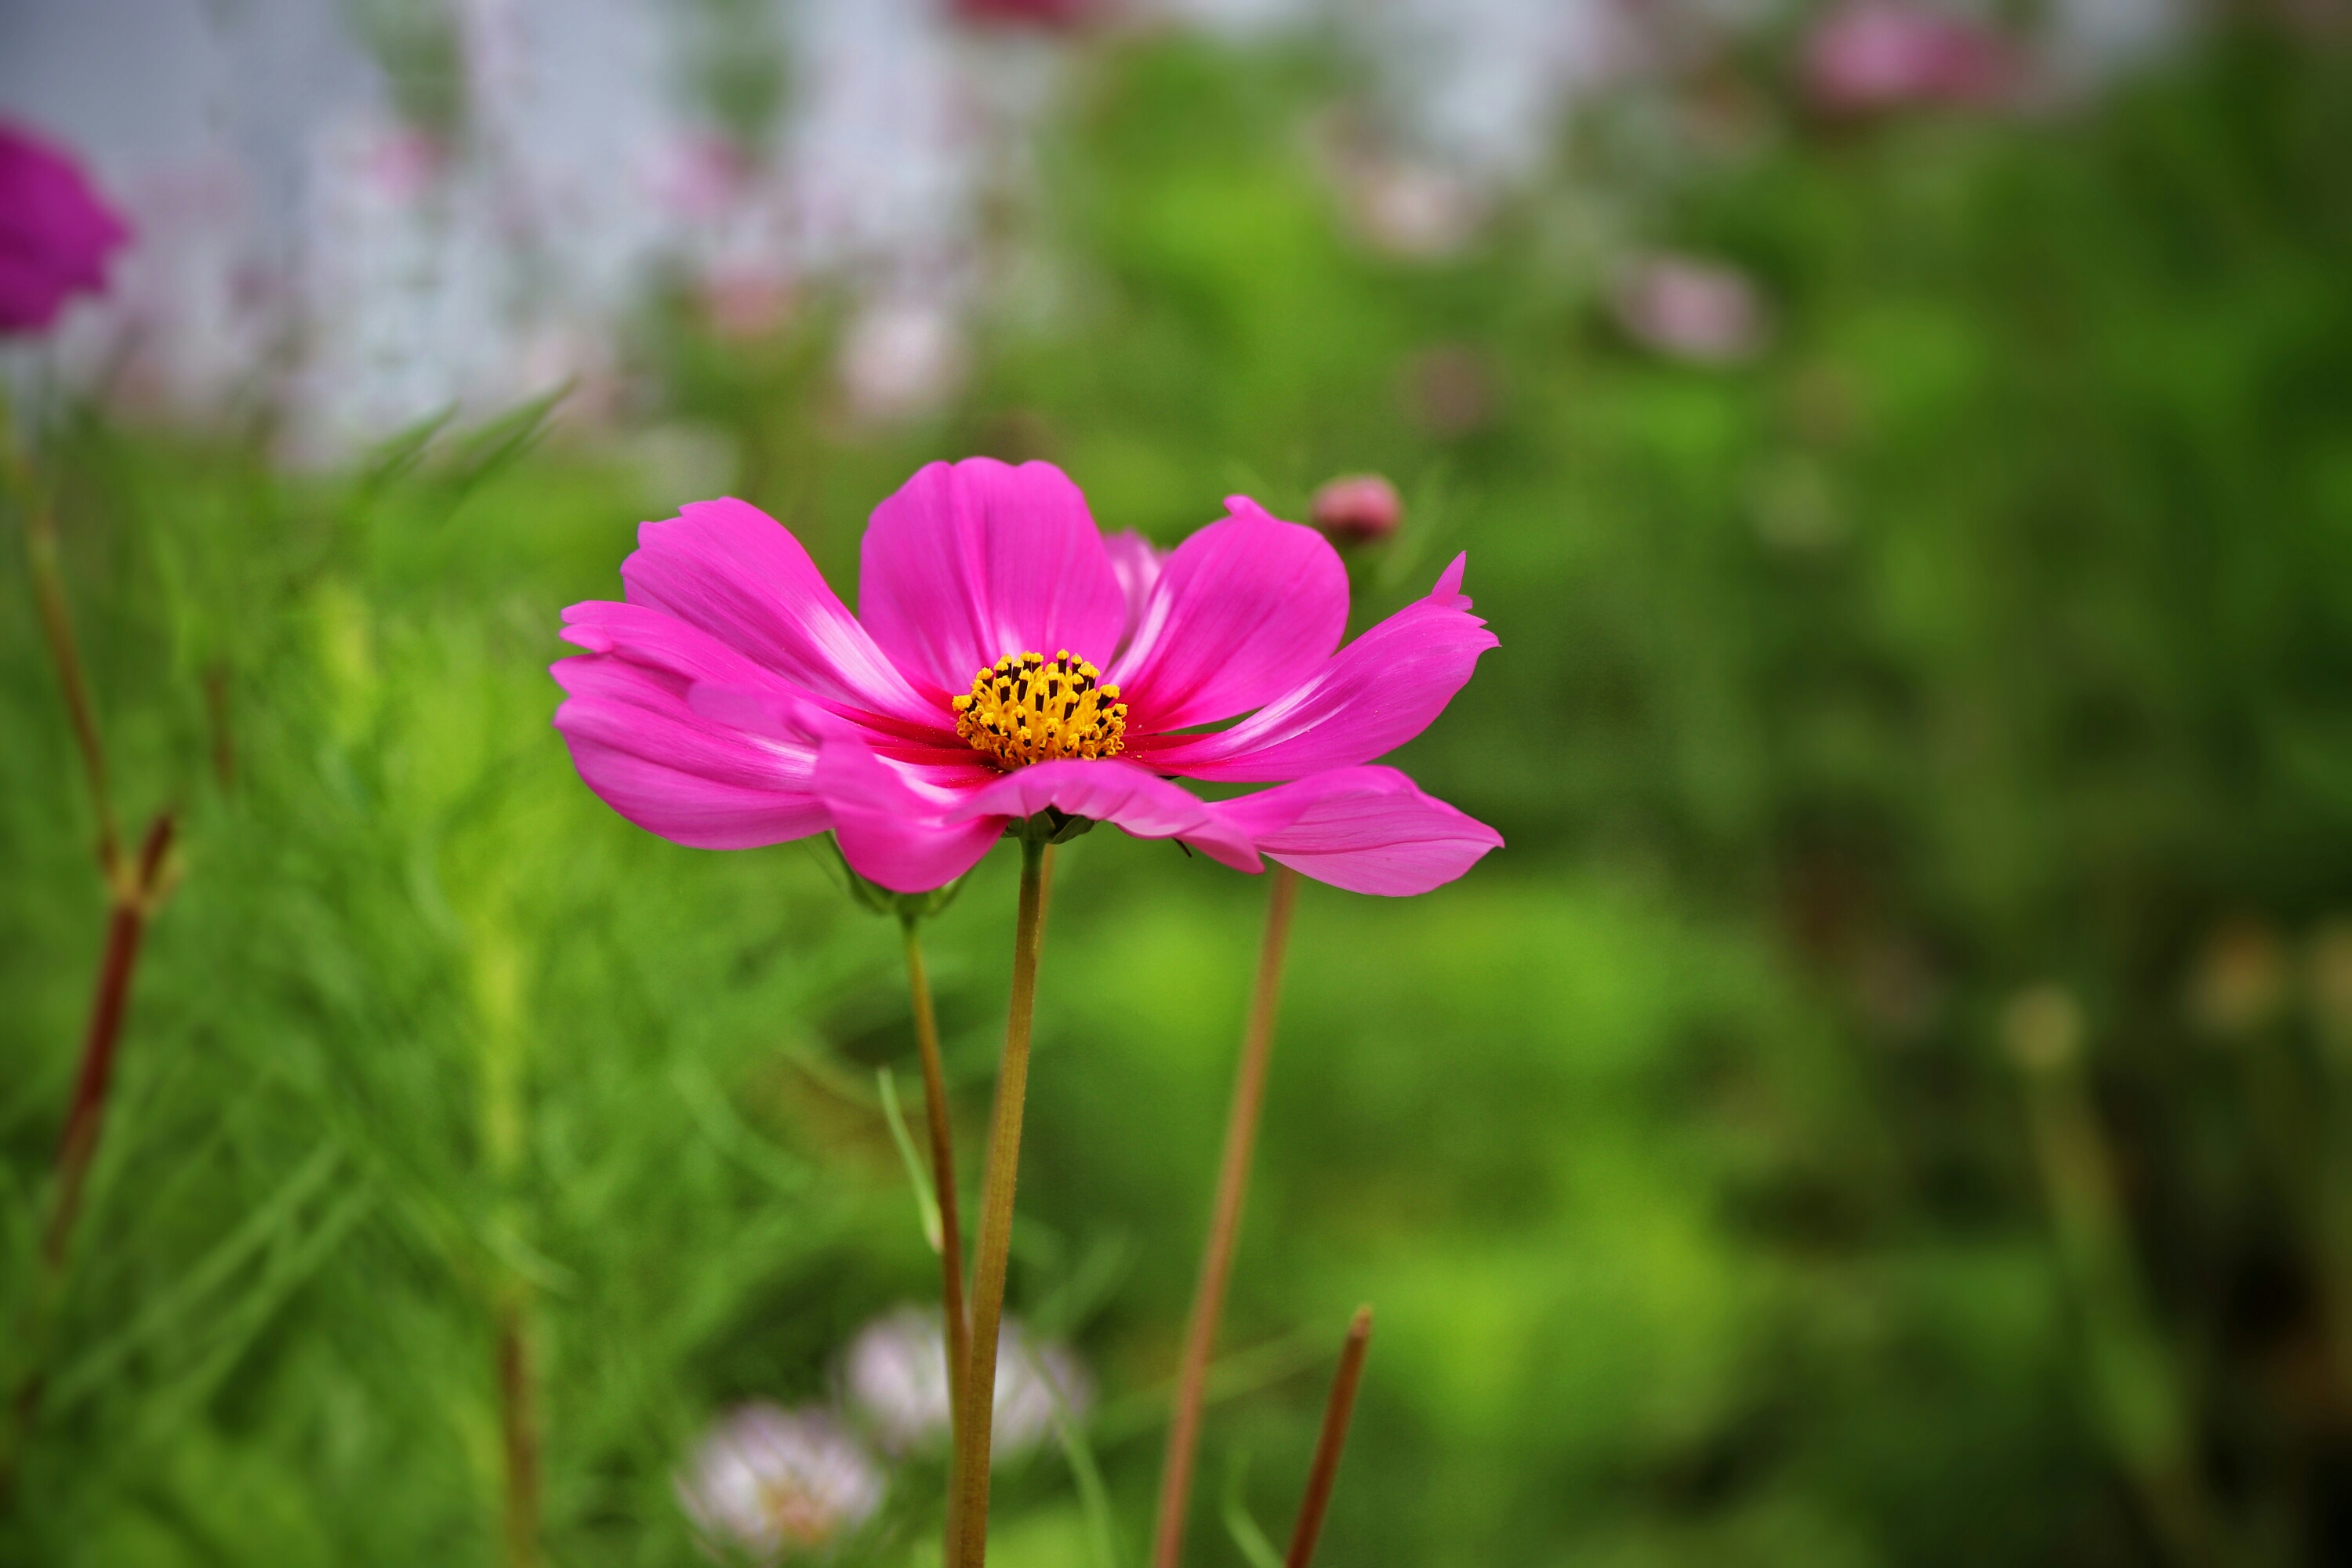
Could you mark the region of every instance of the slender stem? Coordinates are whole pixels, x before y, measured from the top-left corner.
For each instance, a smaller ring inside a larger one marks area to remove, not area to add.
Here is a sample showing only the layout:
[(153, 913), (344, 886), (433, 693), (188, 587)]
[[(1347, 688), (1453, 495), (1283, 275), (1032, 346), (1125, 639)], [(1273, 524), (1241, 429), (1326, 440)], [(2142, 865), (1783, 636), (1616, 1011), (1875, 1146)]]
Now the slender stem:
[(1367, 1304), (1358, 1309), (1350, 1324), (1335, 1376), (1296, 1526), (1285, 1560), (1285, 1568), (1309, 1568), (1334, 1485), (1365, 1361), (1372, 1322), (1372, 1309)]
[[(902, 914), (901, 923), (915, 1027), (925, 1089), (933, 1174), (940, 1216), (945, 1353), (954, 1449), (960, 1451), (963, 1439), (961, 1415), (970, 1356), (971, 1325), (963, 1297), (962, 1245), (950, 1119), (938, 1028), (919, 935), (919, 917)], [(957, 1493), (951, 1475), (948, 1500), (948, 1540), (951, 1550), (956, 1530)]]
[(997, 1348), (1010, 1247), (1043, 912), (1045, 844), (1024, 837), (1008, 1026), (997, 1087), (971, 1294), (971, 1329), (963, 1409), (969, 1414), (955, 1457), (957, 1531), (949, 1568), (981, 1568), (985, 1561)]
[(73, 1096), (58, 1154), (58, 1195), (45, 1238), (44, 1258), (51, 1268), (61, 1265), (79, 1211), (88, 1172), (96, 1152), (144, 927), (152, 911), (152, 899), (159, 889), (163, 864), (173, 835), (173, 817), (165, 812), (154, 818), (142, 846), (135, 886), (118, 890), (110, 916), (107, 943)]
[(121, 882), (120, 839), (110, 799), (105, 754), (73, 628), (60, 565), (54, 521), (46, 506), (26, 495), (26, 542), (39, 616), (79, 751), (98, 826), (98, 854), (102, 873), (112, 886)]
[(87, 1180), (100, 1141), (110, 1082), (144, 930), (166, 890), (164, 869), (175, 824), (168, 811), (155, 817), (143, 842), (133, 881), (113, 877), (107, 940), (75, 1088), (57, 1156), (58, 1189), (43, 1242), (41, 1268), (16, 1338), (22, 1355), (5, 1434), (0, 1434), (0, 1515), (12, 1507), (17, 1467), (38, 1416), (45, 1384), (43, 1363)]
[(1277, 1009), (1282, 970), (1297, 883), (1297, 873), (1279, 865), (1271, 872), (1268, 910), (1256, 980), (1231, 1105), (1213, 1215), (1182, 1351), (1160, 1498), (1153, 1561), (1155, 1568), (1176, 1568), (1180, 1562), (1209, 1368), (1226, 1294), (1247, 1188)]
[(2080, 1024), (2068, 1014), (2064, 1037), (2038, 1052), (2011, 1045), (2024, 1072), (2028, 1125), (2051, 1207), (2059, 1263), (2081, 1315), (2090, 1381), (2108, 1440), (2146, 1511), (2167, 1560), (2188, 1568), (2216, 1563), (2226, 1555), (2200, 1471), (2184, 1373), (2158, 1328), (2129, 1243), (2111, 1149), (2078, 1062)]
[(540, 1508), (540, 1454), (537, 1427), (532, 1412), (531, 1370), (522, 1300), (519, 1289), (500, 1301), (498, 1322), (497, 1369), (505, 1477), (505, 1561), (509, 1568), (534, 1568), (539, 1557)]

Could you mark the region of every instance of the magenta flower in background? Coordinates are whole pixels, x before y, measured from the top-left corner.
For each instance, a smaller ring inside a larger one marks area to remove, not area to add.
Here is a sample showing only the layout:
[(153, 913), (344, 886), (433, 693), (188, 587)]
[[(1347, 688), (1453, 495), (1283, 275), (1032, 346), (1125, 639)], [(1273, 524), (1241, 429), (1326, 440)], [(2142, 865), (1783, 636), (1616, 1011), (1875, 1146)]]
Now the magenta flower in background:
[(131, 237), (129, 225), (104, 202), (70, 153), (17, 124), (0, 120), (0, 331), (26, 332), (47, 330), (71, 294), (103, 292), (109, 258)]
[[(1276, 520), (1245, 498), (1164, 557), (1131, 536), (1106, 542), (1075, 484), (1052, 465), (977, 459), (929, 465), (875, 510), (863, 542), (859, 616), (844, 607), (790, 531), (739, 500), (688, 504), (678, 518), (646, 525), (622, 571), (626, 602), (584, 602), (565, 611), (565, 638), (588, 651), (552, 667), (568, 697), (555, 716), (583, 780), (629, 821), (689, 847), (746, 848), (833, 831), (852, 868), (880, 885), (908, 893), (942, 886), (970, 869), (1009, 826), (1049, 810), (1179, 842), (1232, 868), (1256, 873), (1267, 858), (1351, 891), (1412, 895), (1454, 879), (1502, 840), (1493, 830), (1421, 792), (1396, 769), (1367, 765), (1422, 732), (1496, 643), (1461, 591), (1462, 557), (1422, 599), (1340, 647), (1349, 608), (1347, 574), (1332, 546), (1312, 529)], [(1185, 791), (1171, 776), (1278, 786), (1216, 804)]]
[(2000, 32), (1964, 17), (1898, 0), (1858, 0), (1830, 12), (1807, 38), (1803, 66), (1806, 90), (1817, 106), (1832, 112), (1859, 113), (1916, 106), (1982, 107), (2007, 101), (2023, 80), (2023, 63), (2016, 47)]

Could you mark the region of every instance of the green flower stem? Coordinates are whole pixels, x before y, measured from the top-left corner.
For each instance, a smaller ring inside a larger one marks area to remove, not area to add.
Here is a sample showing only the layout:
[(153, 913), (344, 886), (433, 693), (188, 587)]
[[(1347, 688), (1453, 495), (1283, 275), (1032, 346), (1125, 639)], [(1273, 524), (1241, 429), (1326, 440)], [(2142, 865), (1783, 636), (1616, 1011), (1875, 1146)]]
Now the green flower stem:
[(1181, 1556), (1210, 1363), (1225, 1299), (1247, 1189), (1278, 1005), (1280, 983), (1298, 878), (1290, 868), (1277, 865), (1270, 874), (1269, 905), (1255, 985), (1234, 1086), (1212, 1221), (1182, 1349), (1160, 1498), (1153, 1559), (1154, 1568), (1177, 1568)]
[(0, 474), (24, 510), (27, 556), (43, 636), (58, 671), (61, 692), (81, 759), (99, 833), (98, 852), (101, 873), (120, 901), (128, 889), (100, 732), (73, 627), (58, 552), (55, 521), (26, 464), (16, 454), (6, 426), (5, 408), (0, 408)]
[(2029, 1131), (2050, 1204), (2059, 1260), (2081, 1315), (2092, 1388), (2109, 1442), (2148, 1516), (2167, 1560), (2184, 1568), (2200, 1568), (2219, 1559), (2216, 1522), (2200, 1479), (2183, 1374), (2155, 1321), (2128, 1241), (2111, 1152), (2083, 1074), (2076, 1014), (2053, 1007), (2045, 995), (2044, 1039), (2039, 1047), (2016, 1037), (2032, 1032), (2012, 1026), (2012, 1054), (2022, 1067)]
[[(925, 1089), (932, 1168), (940, 1223), (945, 1347), (954, 1451), (961, 1452), (964, 1440), (962, 1413), (970, 1358), (971, 1322), (963, 1298), (962, 1247), (950, 1125), (938, 1028), (919, 934), (919, 916), (903, 912), (900, 920), (915, 1029)], [(957, 1511), (956, 1481), (951, 1475), (947, 1506), (950, 1551), (955, 1537)]]
[(1012, 990), (1005, 1042), (998, 1079), (971, 1294), (971, 1326), (963, 1409), (971, 1414), (955, 1448), (954, 1535), (949, 1568), (981, 1568), (985, 1562), (997, 1344), (1007, 1272), (1044, 905), (1044, 842), (1024, 833)]
[(540, 1560), (541, 1468), (539, 1433), (534, 1413), (531, 1362), (527, 1322), (527, 1291), (518, 1284), (504, 1293), (498, 1309), (497, 1369), (504, 1479), (503, 1533), (506, 1568), (534, 1568)]
[(1372, 1309), (1367, 1304), (1355, 1312), (1343, 1346), (1297, 1519), (1283, 1568), (1309, 1568), (1330, 1498), (1360, 1381), (1372, 1325)]

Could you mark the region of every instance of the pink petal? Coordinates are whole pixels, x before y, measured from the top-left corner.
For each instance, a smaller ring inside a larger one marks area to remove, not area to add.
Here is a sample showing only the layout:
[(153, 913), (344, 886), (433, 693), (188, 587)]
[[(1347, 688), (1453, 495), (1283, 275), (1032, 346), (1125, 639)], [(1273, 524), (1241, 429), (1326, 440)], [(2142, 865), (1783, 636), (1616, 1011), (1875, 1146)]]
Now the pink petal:
[(1326, 773), (1211, 807), (1227, 826), (1247, 837), (1261, 854), (1315, 879), (1352, 891), (1391, 896), (1416, 895), (1457, 879), (1503, 839), (1493, 829), (1422, 792), (1403, 773), (1387, 767), (1353, 767)]
[(1067, 760), (1045, 763), (1017, 769), (967, 796), (954, 810), (953, 816), (1002, 822), (1026, 817), (1051, 806), (1067, 814), (1113, 823), (1136, 837), (1178, 838), (1223, 864), (1250, 872), (1261, 868), (1244, 834), (1225, 825), (1203, 802), (1174, 784), (1132, 765), (1114, 761)]
[(1205, 779), (1250, 782), (1280, 781), (1369, 762), (1420, 734), (1468, 679), (1480, 654), (1499, 645), (1459, 591), (1466, 557), (1456, 557), (1429, 595), (1366, 631), (1299, 686), (1228, 730), (1197, 736), (1129, 739), (1129, 751), (1148, 768)]
[(749, 738), (691, 711), (678, 677), (618, 657), (582, 657), (559, 661), (551, 671), (569, 694), (554, 719), (587, 785), (626, 820), (677, 843), (713, 849), (751, 847), (805, 837), (828, 826), (824, 807), (813, 793), (815, 747)]
[(677, 518), (641, 527), (638, 548), (622, 565), (628, 602), (660, 610), (709, 634), (797, 688), (842, 711), (872, 716), (902, 729), (952, 730), (939, 703), (919, 698), (828, 586), (798, 541), (779, 523), (743, 501), (730, 499), (687, 504)]
[(1131, 708), (1130, 730), (1159, 733), (1224, 719), (1263, 705), (1298, 686), (1329, 659), (1345, 630), (1349, 600), (1346, 571), (1332, 545), (1314, 530), (1274, 519), (1246, 497), (1228, 497), (1229, 516), (1191, 535), (1166, 561), (1126, 651), (1108, 673)]
[(1105, 546), (1124, 596), (1126, 606), (1124, 626), (1118, 647), (1112, 651), (1112, 661), (1121, 657), (1142, 618), (1144, 610), (1167, 558), (1165, 553), (1136, 531), (1125, 531), (1107, 537)]
[(1109, 660), (1124, 621), (1124, 595), (1081, 492), (1057, 468), (1038, 461), (1013, 468), (991, 458), (927, 465), (874, 511), (862, 548), (861, 613), (875, 639), (929, 700), (942, 710), (950, 697), (968, 689), (977, 670), (1008, 654), (1035, 650), (1049, 659), (1063, 649), (1100, 665)]
[(904, 771), (883, 762), (855, 737), (828, 737), (820, 749), (816, 783), (826, 802), (843, 857), (859, 875), (896, 891), (914, 893), (942, 887), (971, 869), (1003, 835), (1002, 819), (946, 821), (942, 809), (955, 798), (940, 790), (921, 788)]

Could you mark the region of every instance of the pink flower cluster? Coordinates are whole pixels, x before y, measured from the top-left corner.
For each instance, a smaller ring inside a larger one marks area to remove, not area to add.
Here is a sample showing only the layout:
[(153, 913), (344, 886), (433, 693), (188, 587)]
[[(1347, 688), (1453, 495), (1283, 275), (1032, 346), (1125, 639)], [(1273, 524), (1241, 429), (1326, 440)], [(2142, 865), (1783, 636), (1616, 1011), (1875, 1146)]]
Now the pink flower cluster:
[[(852, 616), (788, 530), (739, 500), (688, 504), (677, 518), (646, 525), (623, 569), (625, 600), (584, 602), (565, 611), (565, 638), (587, 651), (553, 666), (568, 696), (555, 717), (583, 780), (625, 817), (675, 842), (709, 848), (749, 847), (831, 831), (858, 874), (906, 893), (943, 886), (971, 868), (1008, 827), (1048, 811), (1179, 842), (1229, 867), (1255, 873), (1267, 858), (1352, 891), (1412, 895), (1455, 879), (1501, 840), (1496, 833), (1372, 762), (1416, 736), (1440, 713), (1496, 640), (1461, 590), (1465, 561), (1456, 558), (1427, 595), (1340, 647), (1349, 611), (1348, 574), (1332, 545), (1313, 529), (1278, 521), (1244, 498), (1165, 556), (1133, 534), (1105, 540), (1076, 486), (1054, 466), (978, 459), (929, 465), (875, 510), (862, 545), (859, 615)], [(1212, 803), (1175, 784), (1176, 777), (1277, 787)]]

